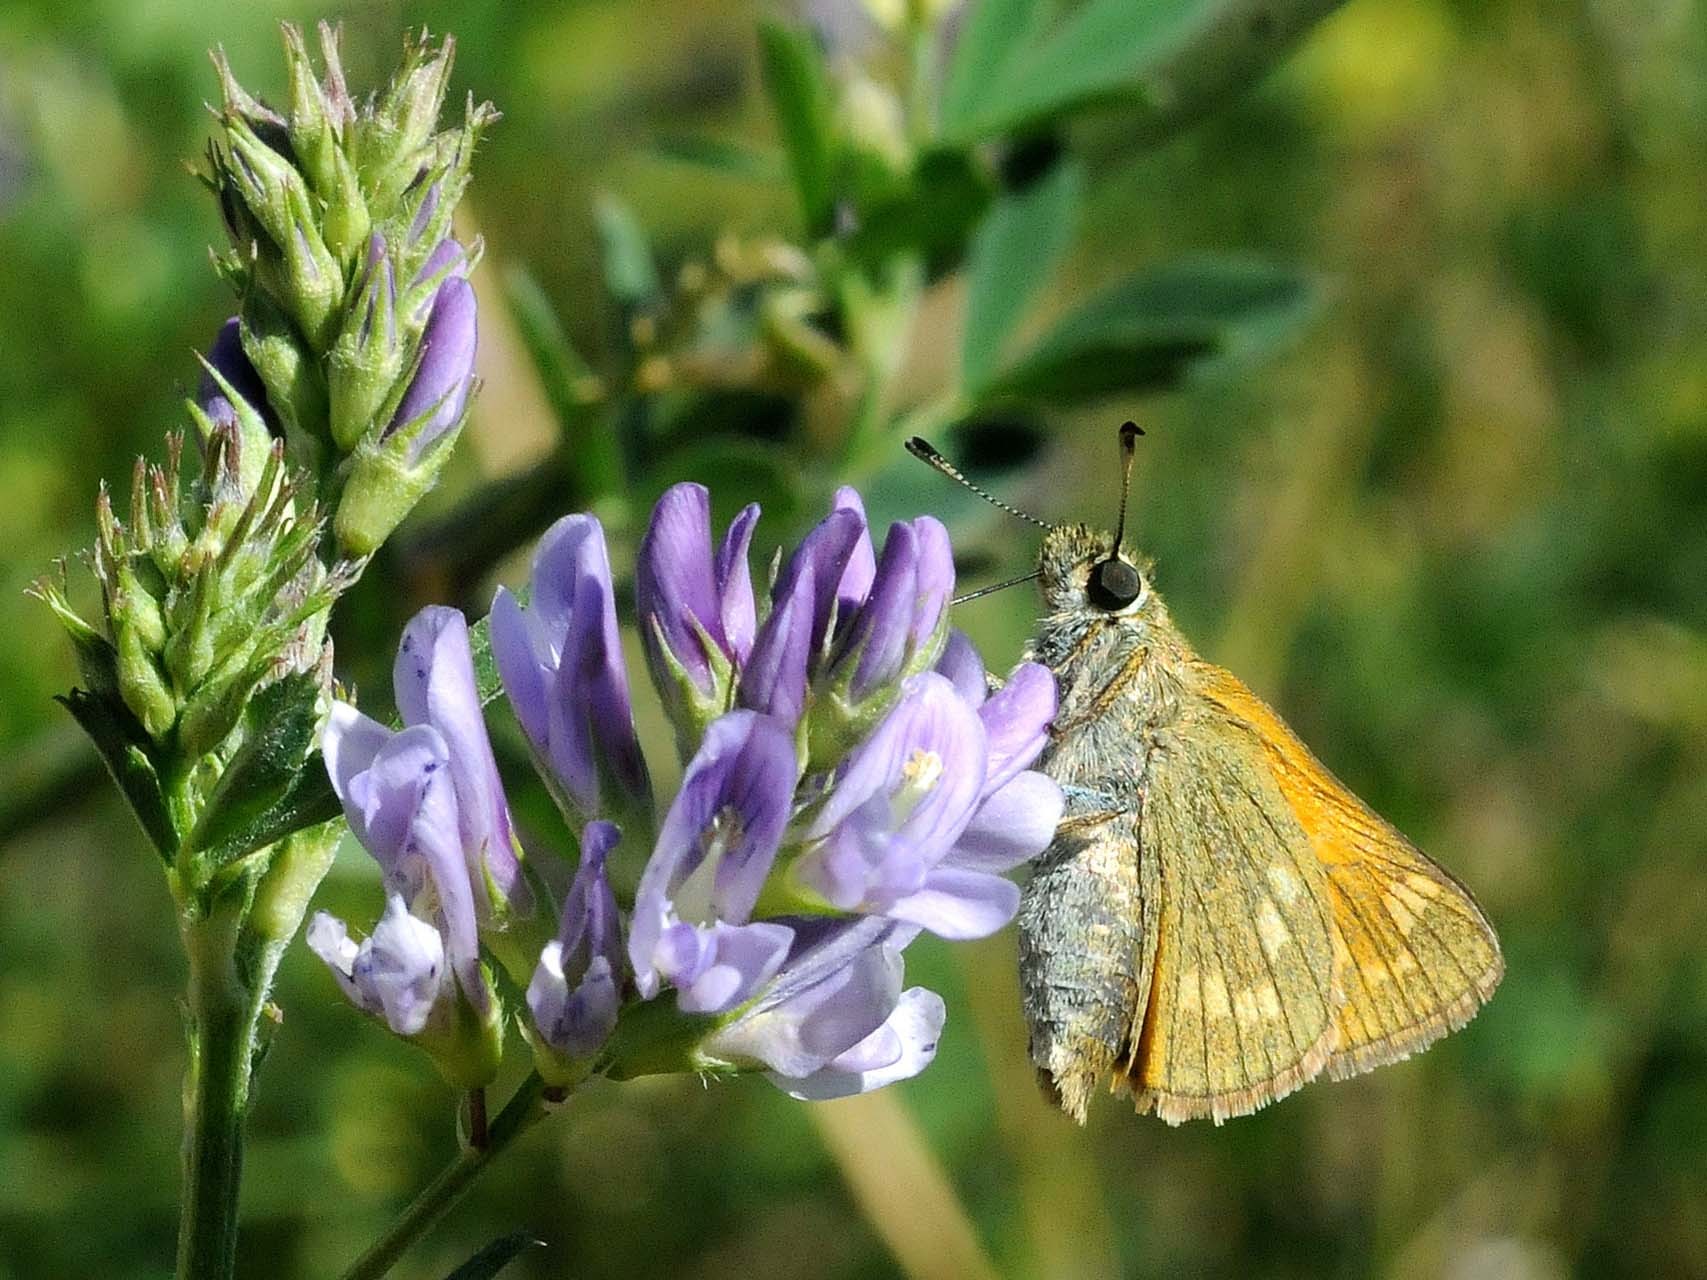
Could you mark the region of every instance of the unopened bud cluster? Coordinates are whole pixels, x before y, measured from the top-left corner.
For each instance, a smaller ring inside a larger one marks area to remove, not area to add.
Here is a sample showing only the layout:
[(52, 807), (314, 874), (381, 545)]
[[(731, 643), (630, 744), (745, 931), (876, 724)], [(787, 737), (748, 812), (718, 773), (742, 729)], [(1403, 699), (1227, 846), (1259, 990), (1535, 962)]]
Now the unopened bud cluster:
[[(298, 28), (283, 25), (289, 76), (289, 109), (277, 110), (245, 92), (219, 54), (223, 140), (209, 144), (207, 180), (217, 197), (233, 247), (216, 260), (242, 301), (227, 361), (208, 360), (248, 434), (277, 433), (287, 440), (291, 462), (317, 476), (340, 551), (354, 558), (372, 553), (436, 479), (460, 430), (472, 387), (476, 336), (475, 300), (467, 278), (479, 254), (453, 238), (451, 223), (477, 142), (497, 112), (470, 99), (460, 128), (438, 130), (454, 53), (452, 39), (433, 45), (425, 36), (408, 42), (401, 67), (387, 89), (358, 102), (346, 87), (336, 29), (320, 25), (318, 72)], [(238, 367), (253, 374), (247, 392), (231, 374)]]
[(142, 732), (136, 748), (149, 758), (220, 759), (257, 687), (289, 675), (313, 675), (322, 689), (328, 684), (324, 634), (325, 612), (346, 582), (343, 573), (326, 570), (315, 554), (323, 530), (312, 503), (285, 472), (283, 443), (268, 446), (251, 481), (242, 428), (230, 422), (213, 428), (195, 502), (182, 501), (181, 437), (171, 437), (165, 466), (135, 466), (127, 522), (121, 521), (104, 486), (97, 501), (98, 538), (91, 559), (102, 597), (100, 625), (88, 623), (73, 609), (63, 581), (42, 580), (35, 591), (53, 608), (72, 636), (90, 694), (117, 699)]

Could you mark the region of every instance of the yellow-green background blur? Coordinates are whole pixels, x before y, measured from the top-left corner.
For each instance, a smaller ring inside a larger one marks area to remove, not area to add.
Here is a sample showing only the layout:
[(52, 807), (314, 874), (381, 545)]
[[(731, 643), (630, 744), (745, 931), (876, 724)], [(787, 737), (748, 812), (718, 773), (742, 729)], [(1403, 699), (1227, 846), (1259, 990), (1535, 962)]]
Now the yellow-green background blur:
[[(687, 1078), (595, 1088), (518, 1146), (397, 1274), (438, 1278), (490, 1236), (521, 1226), (549, 1243), (506, 1272), (518, 1277), (1407, 1276), (1707, 1275), (1707, 130), (1707, 7), (1680, 0), (1352, 0), (1255, 92), (1163, 149), (1127, 147), (1117, 113), (1079, 126), (1093, 197), (1049, 310), (1127, 267), (1193, 249), (1246, 251), (1306, 269), (1325, 285), (1321, 314), (1275, 358), (1167, 395), (1052, 419), (1049, 451), (1009, 492), (1050, 519), (1111, 516), (1113, 423), (1142, 419), (1136, 530), (1187, 633), (1279, 706), (1332, 767), (1475, 890), (1503, 936), (1510, 975), (1481, 1017), (1419, 1059), (1347, 1084), (1319, 1084), (1251, 1119), (1171, 1130), (1110, 1100), (1079, 1131), (1040, 1101), (1024, 1059), (1011, 934), (953, 949), (925, 939), (909, 952), (909, 980), (941, 988), (951, 1009), (938, 1063), (920, 1079), (877, 1097), (811, 1109), (754, 1080), (707, 1089)], [(213, 206), (180, 163), (201, 149), (215, 86), (203, 49), (220, 40), (247, 83), (282, 88), (273, 19), (321, 17), (313, 7), (186, 0), (3, 0), (0, 18), (0, 937), (0, 1277), (165, 1275), (175, 1226), (182, 963), (156, 861), (52, 695), (75, 680), (70, 650), (24, 587), (54, 556), (91, 542), (95, 485), (153, 454), (229, 301), (204, 252), (221, 234)], [(461, 42), (453, 98), (472, 88), (506, 113), (478, 160), (468, 213), (487, 239), (482, 402), (437, 506), (547, 448), (552, 428), (500, 312), (492, 265), (525, 263), (543, 283), (573, 337), (594, 344), (591, 199), (621, 193), (675, 261), (703, 252), (720, 232), (789, 232), (787, 194), (660, 160), (652, 144), (666, 132), (769, 138), (755, 73), (754, 6), (727, 0), (349, 6), (352, 76), (367, 82), (390, 62), (405, 23), (453, 30)], [(423, 1059), (360, 1020), (300, 946), (282, 968), (284, 1022), (260, 1076), (244, 1198), (244, 1275), (333, 1275), (454, 1149), (453, 1100)], [(358, 593), (340, 630), (340, 665), (377, 688), (399, 621), (432, 594), (431, 564)], [(967, 606), (960, 620), (1000, 668), (1018, 656), (1033, 600), (1018, 590)], [(321, 900), (362, 920), (378, 905), (372, 864), (347, 847)], [(955, 340), (952, 285), (925, 305), (917, 381)], [(1026, 530), (991, 522), (972, 539), (995, 553), (974, 583), (1026, 565)]]

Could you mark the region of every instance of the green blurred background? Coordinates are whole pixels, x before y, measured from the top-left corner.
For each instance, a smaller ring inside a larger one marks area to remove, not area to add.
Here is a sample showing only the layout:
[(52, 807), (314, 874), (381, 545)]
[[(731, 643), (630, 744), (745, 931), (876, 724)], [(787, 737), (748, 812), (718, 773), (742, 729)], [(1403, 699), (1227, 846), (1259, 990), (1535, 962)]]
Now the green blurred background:
[[(1707, 289), (1707, 10), (1678, 0), (1353, 0), (1258, 88), (1163, 148), (1131, 146), (1117, 111), (1074, 126), (1093, 178), (1083, 222), (1043, 315), (1128, 267), (1193, 250), (1244, 251), (1305, 269), (1325, 286), (1317, 316), (1273, 359), (1224, 366), (1170, 394), (1048, 415), (1049, 447), (1003, 489), (1047, 518), (1109, 519), (1114, 422), (1144, 421), (1135, 521), (1178, 618), (1204, 651), (1274, 701), (1338, 773), (1475, 889), (1503, 936), (1510, 976), (1476, 1022), (1415, 1061), (1305, 1092), (1248, 1120), (1171, 1130), (1111, 1100), (1079, 1131), (1040, 1101), (1025, 1063), (1011, 935), (956, 949), (921, 940), (908, 976), (945, 992), (951, 1016), (936, 1066), (890, 1094), (809, 1109), (753, 1080), (709, 1089), (680, 1078), (593, 1089), (521, 1144), (398, 1274), (440, 1277), (482, 1240), (520, 1225), (549, 1243), (506, 1273), (521, 1276), (1417, 1276), (1707, 1275)], [(76, 677), (50, 614), (21, 593), (54, 556), (91, 542), (94, 487), (158, 444), (229, 301), (206, 263), (218, 219), (181, 163), (201, 150), (214, 83), (203, 49), (220, 40), (248, 84), (282, 89), (273, 20), (323, 16), (309, 6), (152, 0), (6, 0), (0, 26), (0, 594), (11, 602), (0, 691), (0, 1276), (164, 1275), (174, 1235), (182, 961), (154, 859), (53, 696)], [(505, 111), (478, 165), (468, 211), (488, 239), (487, 296), (504, 265), (526, 264), (584, 350), (603, 342), (591, 208), (601, 190), (626, 198), (671, 262), (703, 255), (720, 234), (760, 235), (792, 226), (787, 192), (661, 158), (656, 140), (683, 132), (771, 140), (756, 82), (755, 7), (732, 0), (489, 1), (345, 8), (354, 79), (383, 71), (406, 23), (455, 32), (457, 80)], [(359, 1020), (300, 948), (282, 969), (283, 1026), (262, 1072), (244, 1193), (246, 1275), (332, 1275), (454, 1149), (453, 1099), (423, 1060)], [(434, 509), (535, 461), (554, 440), (540, 392), (493, 296), (483, 312), (486, 398)], [(339, 667), (378, 691), (399, 622), (444, 585), (428, 539), (357, 595), (341, 625)], [(970, 604), (960, 618), (998, 668), (1018, 657), (1033, 603), (1019, 590)], [(1026, 566), (1025, 531), (992, 521), (970, 532), (972, 584)], [(958, 320), (953, 280), (927, 295), (913, 347), (921, 386)], [(372, 864), (347, 847), (320, 901), (359, 920), (376, 905)]]

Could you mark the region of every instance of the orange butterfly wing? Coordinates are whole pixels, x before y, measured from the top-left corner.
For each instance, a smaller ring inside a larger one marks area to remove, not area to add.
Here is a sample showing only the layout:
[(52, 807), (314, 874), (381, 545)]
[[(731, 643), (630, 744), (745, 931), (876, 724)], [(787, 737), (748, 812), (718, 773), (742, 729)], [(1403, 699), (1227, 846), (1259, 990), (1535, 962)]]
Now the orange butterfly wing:
[(1344, 999), (1337, 1013), (1337, 1038), (1325, 1068), (1332, 1077), (1344, 1078), (1408, 1056), (1468, 1021), (1496, 988), (1505, 971), (1497, 937), (1468, 890), (1339, 782), (1270, 707), (1234, 676), (1210, 663), (1194, 663), (1198, 691), (1224, 715), (1247, 726), (1263, 741), (1274, 776), (1326, 871), (1337, 935), (1335, 979)]

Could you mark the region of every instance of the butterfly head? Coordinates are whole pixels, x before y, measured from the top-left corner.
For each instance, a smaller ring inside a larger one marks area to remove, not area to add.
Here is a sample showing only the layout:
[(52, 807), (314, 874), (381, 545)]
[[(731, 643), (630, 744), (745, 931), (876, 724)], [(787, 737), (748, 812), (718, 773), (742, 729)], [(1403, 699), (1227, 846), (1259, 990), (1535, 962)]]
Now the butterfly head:
[(1112, 619), (1138, 616), (1153, 602), (1150, 562), (1122, 550), (1111, 534), (1079, 524), (1052, 527), (1044, 536), (1038, 559), (1038, 574), (1043, 598), (1052, 612), (1100, 616)]

